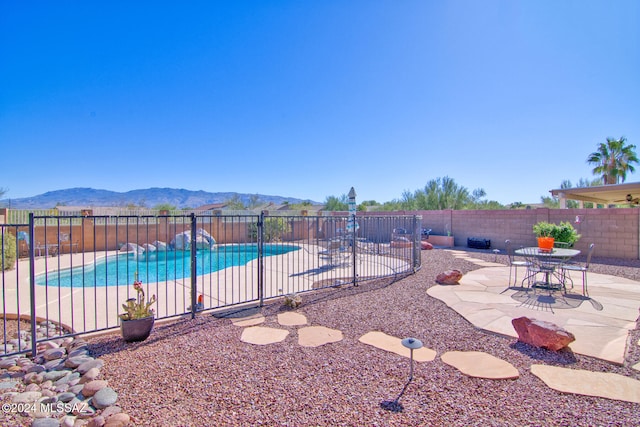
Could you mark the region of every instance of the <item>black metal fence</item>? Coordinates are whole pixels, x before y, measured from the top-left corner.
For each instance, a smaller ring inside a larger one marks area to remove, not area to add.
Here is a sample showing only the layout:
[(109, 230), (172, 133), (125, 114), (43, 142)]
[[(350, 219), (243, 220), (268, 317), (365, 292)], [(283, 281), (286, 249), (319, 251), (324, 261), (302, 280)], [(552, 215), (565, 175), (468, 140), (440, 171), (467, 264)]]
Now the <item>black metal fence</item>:
[(109, 216), (38, 216), (31, 214), (26, 224), (0, 224), (2, 265), (0, 287), (3, 318), (0, 354), (36, 353), (38, 343), (65, 336), (100, 331), (118, 327), (122, 303), (136, 294), (132, 286), (135, 280), (142, 281), (146, 296), (156, 295), (155, 311), (157, 319), (165, 319), (248, 302), (262, 303), (271, 298), (341, 285), (358, 285), (372, 279), (410, 274), (420, 268), (420, 216), (340, 216), (196, 215), (187, 215)]

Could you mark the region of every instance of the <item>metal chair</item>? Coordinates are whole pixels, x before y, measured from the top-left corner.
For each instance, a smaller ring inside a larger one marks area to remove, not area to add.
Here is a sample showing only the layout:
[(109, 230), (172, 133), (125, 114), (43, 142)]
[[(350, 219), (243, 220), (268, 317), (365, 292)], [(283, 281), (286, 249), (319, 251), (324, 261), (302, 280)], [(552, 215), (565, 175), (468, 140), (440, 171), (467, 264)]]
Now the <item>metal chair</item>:
[[(560, 271), (560, 264), (556, 262), (549, 257), (543, 256), (539, 253), (538, 248), (523, 248), (523, 255), (528, 263), (527, 274), (524, 280), (528, 280), (528, 284), (530, 288), (541, 288), (551, 291), (564, 289), (566, 293), (565, 282)], [(538, 280), (538, 274), (543, 274), (545, 280)], [(557, 278), (559, 283), (553, 283), (553, 277)]]
[(516, 260), (512, 249), (510, 240), (506, 239), (505, 243), (508, 259), (510, 269), (509, 272), (509, 287), (513, 286), (511, 280), (512, 269), (514, 272), (514, 280), (513, 285), (517, 284), (517, 271), (518, 267), (522, 267), (528, 269), (530, 265), (529, 261), (523, 260)]
[(571, 285), (573, 288), (573, 281), (570, 276), (568, 272), (574, 271), (582, 273), (583, 287), (583, 295), (588, 296), (587, 283), (587, 274), (591, 260), (595, 244), (590, 244), (585, 264), (581, 264), (570, 262), (563, 264), (562, 269), (563, 276), (567, 279), (571, 281)]
[[(29, 235), (27, 232), (23, 231), (19, 231), (17, 234), (17, 238), (19, 247), (19, 251), (22, 257), (23, 256), (28, 256), (30, 251), (30, 246)], [(20, 244), (22, 240), (26, 249), (23, 251)]]
[(70, 237), (69, 233), (61, 233), (59, 234), (59, 238), (60, 244), (62, 249), (64, 249), (64, 245), (69, 247), (69, 253), (73, 252), (77, 253), (78, 247), (78, 241), (72, 242), (70, 241)]

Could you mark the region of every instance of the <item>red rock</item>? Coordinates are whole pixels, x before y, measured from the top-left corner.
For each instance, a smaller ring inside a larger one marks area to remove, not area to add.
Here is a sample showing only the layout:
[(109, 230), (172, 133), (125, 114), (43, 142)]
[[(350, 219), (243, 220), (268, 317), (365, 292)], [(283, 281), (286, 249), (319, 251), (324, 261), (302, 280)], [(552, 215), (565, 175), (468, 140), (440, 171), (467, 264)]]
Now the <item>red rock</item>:
[(128, 414), (122, 412), (118, 413), (112, 415), (107, 418), (104, 427), (123, 427), (129, 424), (131, 420)]
[(449, 270), (445, 272), (438, 274), (436, 278), (436, 282), (441, 284), (452, 285), (457, 284), (463, 275), (461, 271), (457, 270)]
[(518, 335), (520, 341), (534, 346), (546, 348), (550, 350), (557, 351), (565, 347), (575, 340), (575, 336), (571, 333), (550, 322), (542, 321), (525, 317), (521, 317), (512, 320), (512, 324)]
[(424, 250), (431, 250), (433, 249), (433, 245), (430, 243), (426, 241), (421, 241), (421, 249)]
[(87, 383), (83, 385), (82, 393), (84, 397), (91, 397), (99, 390), (108, 386), (108, 382), (104, 380), (94, 380)]

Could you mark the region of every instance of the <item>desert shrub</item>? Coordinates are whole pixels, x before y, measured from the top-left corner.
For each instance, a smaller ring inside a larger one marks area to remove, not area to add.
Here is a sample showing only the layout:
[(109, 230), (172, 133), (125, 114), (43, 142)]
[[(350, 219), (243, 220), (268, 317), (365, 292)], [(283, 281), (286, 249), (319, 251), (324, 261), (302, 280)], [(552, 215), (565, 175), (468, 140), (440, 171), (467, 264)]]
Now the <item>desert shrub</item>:
[[(268, 218), (265, 218), (263, 225), (264, 229), (264, 238), (266, 242), (280, 241), (283, 235), (291, 231), (291, 227), (287, 218), (281, 217), (272, 217)], [(251, 224), (249, 228), (249, 236), (256, 241), (258, 228), (256, 224)]]
[(0, 233), (0, 249), (1, 253), (0, 268), (2, 270), (9, 270), (13, 268), (17, 257), (16, 242), (16, 237), (9, 233)]
[(295, 309), (299, 307), (302, 303), (302, 299), (300, 295), (295, 293), (285, 295), (284, 300), (284, 305), (292, 309)]

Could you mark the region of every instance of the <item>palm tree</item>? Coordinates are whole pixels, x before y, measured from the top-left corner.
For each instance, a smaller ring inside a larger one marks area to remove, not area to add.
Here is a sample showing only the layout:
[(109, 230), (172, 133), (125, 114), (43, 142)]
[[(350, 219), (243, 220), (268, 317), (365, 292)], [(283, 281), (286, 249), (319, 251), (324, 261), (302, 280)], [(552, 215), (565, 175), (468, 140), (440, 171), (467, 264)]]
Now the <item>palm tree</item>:
[(596, 165), (592, 171), (596, 175), (601, 175), (605, 185), (614, 184), (625, 181), (627, 172), (635, 172), (634, 164), (640, 163), (635, 151), (636, 146), (631, 144), (626, 146), (626, 138), (622, 137), (619, 139), (607, 138), (607, 142), (599, 144), (597, 151), (590, 154), (587, 159), (587, 163)]

